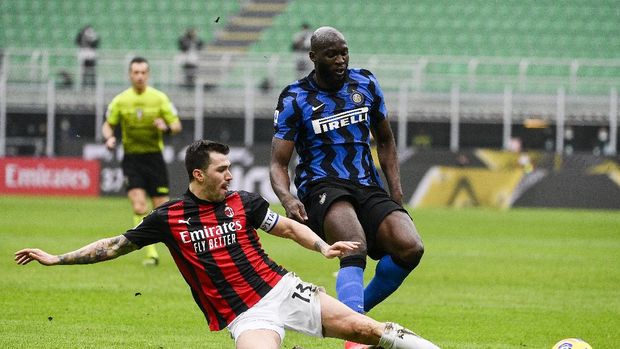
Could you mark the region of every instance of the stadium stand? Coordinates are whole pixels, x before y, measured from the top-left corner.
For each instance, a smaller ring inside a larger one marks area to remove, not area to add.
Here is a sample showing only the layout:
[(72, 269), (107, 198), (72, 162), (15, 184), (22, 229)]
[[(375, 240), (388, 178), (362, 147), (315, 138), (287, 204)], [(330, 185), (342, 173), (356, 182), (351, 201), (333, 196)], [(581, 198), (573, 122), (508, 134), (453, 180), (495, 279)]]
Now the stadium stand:
[[(90, 24), (102, 35), (101, 49), (139, 49), (175, 51), (178, 36), (182, 34), (186, 27), (193, 26), (199, 29), (201, 35), (206, 42), (212, 41), (218, 26), (226, 23), (230, 14), (238, 11), (240, 5), (238, 1), (215, 0), (210, 1), (192, 0), (177, 1), (173, 0), (141, 1), (107, 0), (96, 1), (68, 0), (47, 1), (39, 0), (26, 1), (18, 0), (3, 0), (0, 4), (3, 33), (0, 37), (0, 47), (39, 48), (73, 48), (76, 33), (83, 25)], [(217, 17), (221, 18), (215, 23)]]
[[(407, 73), (411, 76), (411, 66), (418, 64), (425, 79), (419, 88), (426, 91), (449, 91), (452, 84), (457, 83), (469, 91), (486, 92), (502, 91), (507, 83), (516, 90), (535, 93), (554, 93), (559, 85), (567, 86), (572, 93), (607, 94), (610, 86), (617, 86), (620, 78), (620, 63), (608, 64), (608, 59), (620, 60), (620, 8), (616, 0), (543, 0), (507, 1), (393, 0), (389, 1), (271, 0), (227, 1), (175, 0), (139, 1), (105, 0), (90, 2), (78, 0), (42, 1), (3, 0), (0, 4), (1, 21), (0, 48), (51, 49), (73, 49), (76, 31), (85, 24), (91, 24), (101, 36), (100, 51), (117, 50), (137, 52), (157, 51), (170, 55), (176, 52), (176, 39), (188, 25), (196, 27), (207, 44), (205, 52), (250, 52), (250, 56), (258, 57), (273, 53), (287, 55), (292, 35), (304, 20), (315, 26), (331, 25), (340, 29), (348, 39), (351, 50), (357, 56), (387, 55), (395, 61), (384, 64), (395, 65), (399, 62), (409, 62)], [(59, 55), (49, 58), (50, 72), (75, 65), (75, 57)], [(403, 78), (403, 70), (391, 69), (382, 80)], [(519, 77), (525, 77), (530, 82), (519, 84)], [(597, 84), (586, 83), (588, 79), (595, 79)], [(234, 71), (233, 80), (242, 74)], [(281, 81), (288, 81), (291, 76), (285, 75)], [(586, 82), (577, 86), (574, 79)], [(472, 76), (481, 77), (478, 82)]]
[[(573, 68), (578, 77), (592, 77), (617, 80), (620, 76), (620, 66), (602, 67), (596, 59), (620, 59), (620, 9), (617, 2), (612, 0), (594, 2), (577, 0), (553, 1), (475, 1), (421, 0), (413, 3), (407, 0), (393, 0), (389, 2), (369, 1), (361, 3), (353, 0), (334, 2), (328, 0), (304, 1), (292, 1), (287, 8), (262, 35), (251, 51), (259, 54), (280, 51), (289, 45), (290, 36), (302, 21), (309, 21), (313, 26), (330, 25), (339, 28), (348, 39), (351, 51), (356, 54), (376, 54), (405, 55), (409, 57), (432, 56), (446, 56), (456, 58), (446, 62), (433, 63), (426, 66), (425, 74), (466, 77), (473, 72), (477, 75), (497, 77), (497, 82), (468, 85), (474, 91), (501, 91), (511, 77), (516, 77), (522, 72), (533, 79), (533, 84), (525, 89), (534, 92), (546, 92), (556, 90), (558, 83), (568, 85)], [(447, 90), (452, 82), (436, 81), (424, 86), (426, 90)], [(541, 87), (538, 81), (540, 77), (551, 79), (553, 87)], [(580, 93), (601, 93), (600, 89), (584, 86)], [(472, 65), (466, 57), (480, 57), (480, 63)], [(529, 64), (523, 67), (523, 59), (529, 59)]]
[[(181, 76), (176, 39), (189, 26), (196, 27), (206, 44), (199, 67), (201, 81), (208, 87), (222, 87), (205, 95), (207, 108), (229, 114), (245, 108), (238, 98), (248, 92), (247, 86), (260, 87), (254, 108), (262, 115), (273, 108), (273, 94), (295, 78), (294, 58), (290, 50), (291, 38), (303, 21), (314, 26), (331, 25), (340, 29), (348, 39), (351, 50), (351, 66), (368, 68), (379, 77), (389, 103), (396, 107), (402, 90), (409, 94), (405, 109), (416, 121), (449, 121), (451, 91), (460, 88), (462, 120), (473, 118), (481, 122), (501, 122), (503, 94), (507, 86), (514, 94), (513, 122), (534, 115), (552, 123), (557, 111), (556, 102), (561, 87), (567, 94), (567, 119), (599, 125), (608, 121), (610, 91), (620, 89), (620, 10), (616, 0), (544, 0), (504, 1), (394, 0), (386, 1), (272, 0), (103, 0), (92, 2), (77, 0), (0, 0), (0, 49), (4, 50), (8, 83), (13, 85), (7, 98), (9, 108), (23, 109), (32, 104), (45, 105), (32, 83), (47, 84), (48, 80), (79, 76), (74, 39), (79, 28), (90, 22), (101, 37), (96, 74), (105, 78), (105, 95), (126, 84), (126, 64), (131, 56), (141, 54), (151, 58), (153, 85), (164, 87), (190, 115), (194, 112), (195, 98), (186, 91), (176, 91)], [(84, 107), (86, 98), (75, 93), (80, 87), (75, 83), (73, 88), (57, 92), (60, 106)]]
[(361, 2), (352, 0), (334, 3), (328, 0), (311, 1), (293, 1), (272, 28), (266, 32), (261, 41), (256, 47), (256, 51), (275, 52), (289, 39), (279, 34), (293, 32), (301, 20), (307, 20), (316, 26), (329, 24), (340, 28), (349, 39), (350, 47), (358, 53), (370, 53), (387, 52), (395, 54), (425, 55), (531, 57), (574, 58), (618, 58), (620, 28), (617, 24), (620, 19), (620, 13), (616, 1), (581, 1), (577, 0), (555, 1), (473, 1), (421, 0), (414, 3), (407, 0), (393, 0), (387, 3), (376, 1)]

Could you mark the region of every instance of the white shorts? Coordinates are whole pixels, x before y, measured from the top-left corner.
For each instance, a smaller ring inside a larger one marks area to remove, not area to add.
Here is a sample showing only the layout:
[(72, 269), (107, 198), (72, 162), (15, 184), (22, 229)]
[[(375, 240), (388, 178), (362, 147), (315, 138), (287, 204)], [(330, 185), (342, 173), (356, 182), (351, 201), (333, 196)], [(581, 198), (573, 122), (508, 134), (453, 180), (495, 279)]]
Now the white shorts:
[(254, 306), (235, 318), (227, 327), (235, 342), (245, 330), (269, 329), (278, 333), (282, 342), (285, 335), (285, 330), (292, 330), (315, 337), (323, 337), (319, 293), (322, 289), (315, 285), (303, 281), (293, 273), (289, 272), (278, 283), (274, 288), (270, 291)]

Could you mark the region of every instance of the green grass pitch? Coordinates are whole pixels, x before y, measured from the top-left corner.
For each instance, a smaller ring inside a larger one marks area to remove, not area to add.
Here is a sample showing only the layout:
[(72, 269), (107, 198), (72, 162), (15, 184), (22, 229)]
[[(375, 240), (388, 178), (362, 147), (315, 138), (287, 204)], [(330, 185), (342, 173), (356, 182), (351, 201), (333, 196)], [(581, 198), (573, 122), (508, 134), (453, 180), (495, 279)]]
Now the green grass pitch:
[[(399, 322), (446, 349), (550, 348), (558, 340), (569, 337), (582, 337), (596, 349), (615, 348), (620, 342), (620, 211), (590, 211), (535, 209), (514, 209), (510, 211), (426, 209), (411, 212), (425, 242), (426, 251), (423, 261), (398, 291), (369, 314), (378, 320)], [(234, 348), (226, 330), (212, 334), (163, 244), (158, 246), (163, 261), (158, 268), (144, 268), (141, 263), (143, 252), (139, 251), (112, 261), (93, 265), (44, 267), (34, 263), (20, 267), (13, 262), (13, 253), (23, 247), (39, 247), (53, 253), (68, 252), (99, 238), (113, 236), (123, 232), (131, 225), (130, 206), (125, 198), (79, 199), (75, 198), (30, 198), (6, 196), (0, 198), (0, 348)], [(261, 233), (263, 244), (270, 256), (308, 281), (324, 285), (333, 296), (337, 260), (327, 260), (288, 241)], [(340, 340), (321, 340), (288, 332), (282, 348), (343, 348)], [(365, 276), (371, 276), (375, 263), (370, 263)]]

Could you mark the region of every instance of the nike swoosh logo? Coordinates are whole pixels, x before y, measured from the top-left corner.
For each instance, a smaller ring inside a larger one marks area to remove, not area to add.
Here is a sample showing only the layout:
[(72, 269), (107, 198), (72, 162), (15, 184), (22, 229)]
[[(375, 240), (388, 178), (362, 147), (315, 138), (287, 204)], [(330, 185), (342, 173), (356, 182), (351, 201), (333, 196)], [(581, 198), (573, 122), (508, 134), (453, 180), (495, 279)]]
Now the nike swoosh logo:
[(323, 103), (318, 106), (314, 107), (313, 105), (312, 110), (312, 111), (316, 111), (317, 110), (326, 104), (324, 103)]

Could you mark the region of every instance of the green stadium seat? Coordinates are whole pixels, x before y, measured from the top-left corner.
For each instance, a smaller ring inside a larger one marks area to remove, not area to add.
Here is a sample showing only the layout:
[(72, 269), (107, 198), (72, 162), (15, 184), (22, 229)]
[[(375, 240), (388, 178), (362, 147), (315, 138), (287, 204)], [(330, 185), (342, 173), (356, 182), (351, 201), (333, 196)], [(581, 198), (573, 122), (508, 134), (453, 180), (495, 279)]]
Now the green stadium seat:
[[(414, 55), (579, 58), (587, 59), (608, 58), (620, 59), (620, 9), (617, 0), (602, 0), (594, 2), (571, 0), (475, 1), (471, 2), (442, 0), (392, 0), (388, 2), (348, 0), (335, 2), (328, 0), (290, 0), (283, 13), (274, 20), (273, 27), (266, 29), (250, 51), (255, 52), (288, 52), (292, 35), (303, 21), (309, 21), (312, 26), (331, 25), (340, 29), (347, 36), (352, 52), (370, 54), (378, 53)], [(215, 0), (146, 0), (142, 1), (108, 0), (91, 1), (75, 0), (0, 0), (0, 45), (9, 47), (75, 48), (74, 39), (77, 32), (83, 25), (91, 23), (101, 35), (101, 47), (108, 49), (158, 49), (177, 53), (176, 39), (187, 26), (197, 26), (202, 37), (207, 40), (241, 7), (243, 1)], [(514, 67), (480, 67), (477, 71), (504, 76), (518, 74)], [(542, 69), (534, 72), (536, 77), (548, 74), (564, 76), (565, 70)], [(442, 68), (447, 73), (462, 74), (462, 67), (457, 65)], [(446, 88), (440, 83), (433, 83), (429, 88)], [(211, 19), (221, 16), (220, 24), (215, 25)], [(605, 71), (594, 74), (605, 75)]]
[(423, 90), (430, 92), (446, 92), (451, 90), (453, 84), (451, 81), (443, 80), (425, 80), (423, 84)]

